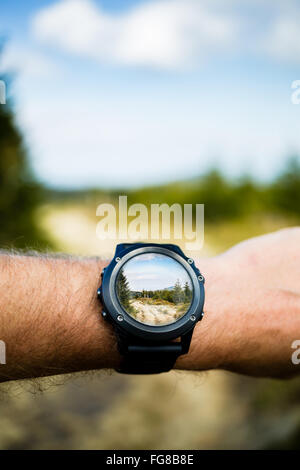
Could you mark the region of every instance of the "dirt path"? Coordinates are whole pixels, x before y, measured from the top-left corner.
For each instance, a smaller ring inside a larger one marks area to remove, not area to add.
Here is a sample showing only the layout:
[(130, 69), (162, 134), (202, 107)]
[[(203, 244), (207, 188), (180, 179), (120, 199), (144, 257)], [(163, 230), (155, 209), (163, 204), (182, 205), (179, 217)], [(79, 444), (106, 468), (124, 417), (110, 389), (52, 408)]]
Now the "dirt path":
[(169, 305), (153, 305), (149, 304), (136, 300), (130, 304), (139, 312), (135, 315), (136, 320), (150, 325), (161, 325), (170, 323), (174, 322), (177, 318), (177, 312), (176, 308)]

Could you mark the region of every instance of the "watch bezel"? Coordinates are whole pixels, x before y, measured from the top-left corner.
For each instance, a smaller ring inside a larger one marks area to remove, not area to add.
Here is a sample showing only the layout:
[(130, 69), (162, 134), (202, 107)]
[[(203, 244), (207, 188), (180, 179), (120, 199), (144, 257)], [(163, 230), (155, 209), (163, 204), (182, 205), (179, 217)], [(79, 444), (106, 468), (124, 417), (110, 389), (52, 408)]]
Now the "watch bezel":
[[(161, 341), (175, 339), (189, 332), (203, 316), (204, 296), (204, 279), (192, 260), (186, 257), (178, 247), (174, 245), (148, 244), (138, 244), (129, 246), (121, 251), (117, 251), (117, 255), (105, 270), (103, 276), (101, 289), (103, 306), (107, 317), (120, 329), (132, 336), (148, 341)], [(194, 290), (193, 295), (193, 299), (188, 310), (182, 317), (172, 324), (157, 326), (147, 325), (139, 322), (132, 317), (124, 310), (119, 301), (115, 286), (118, 274), (123, 265), (136, 256), (146, 253), (156, 253), (166, 255), (174, 259), (184, 267), (190, 276)], [(118, 321), (121, 315), (123, 321)]]

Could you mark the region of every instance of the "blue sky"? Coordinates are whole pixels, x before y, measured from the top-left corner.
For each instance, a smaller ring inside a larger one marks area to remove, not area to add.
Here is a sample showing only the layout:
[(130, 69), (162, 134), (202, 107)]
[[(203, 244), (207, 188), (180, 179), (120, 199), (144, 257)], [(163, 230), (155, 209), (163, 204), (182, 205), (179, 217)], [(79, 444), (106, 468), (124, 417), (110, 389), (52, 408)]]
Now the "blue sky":
[(296, 0), (227, 0), (115, 0), (2, 0), (0, 8), (0, 32), (8, 38), (1, 68), (16, 71), (12, 90), (18, 122), (23, 130), (35, 170), (40, 179), (50, 185), (62, 187), (100, 186), (107, 187), (130, 187), (196, 176), (216, 164), (232, 177), (248, 172), (258, 179), (270, 179), (279, 171), (288, 155), (300, 151), (300, 107), (291, 103), (291, 83), (300, 78), (300, 2)]
[(183, 288), (187, 281), (191, 289), (192, 288), (191, 281), (187, 272), (178, 262), (171, 258), (163, 255), (155, 254), (143, 254), (135, 257), (124, 265), (124, 273), (126, 276), (131, 290), (137, 291), (146, 290), (159, 290), (171, 287), (173, 287), (178, 280)]

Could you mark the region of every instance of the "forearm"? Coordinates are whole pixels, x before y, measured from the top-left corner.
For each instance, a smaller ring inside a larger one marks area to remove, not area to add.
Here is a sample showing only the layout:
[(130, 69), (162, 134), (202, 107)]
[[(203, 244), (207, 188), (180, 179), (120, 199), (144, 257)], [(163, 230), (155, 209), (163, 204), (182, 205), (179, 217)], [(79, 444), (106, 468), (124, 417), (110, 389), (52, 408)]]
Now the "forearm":
[[(300, 262), (299, 257), (300, 229), (295, 229), (250, 240), (219, 256), (198, 261), (198, 265), (205, 278), (206, 297), (203, 320), (196, 325), (189, 353), (179, 358), (174, 368), (198, 370), (226, 369), (256, 376), (282, 376), (298, 373), (300, 368), (291, 362), (292, 342), (300, 339)], [(117, 350), (116, 337), (111, 325), (102, 318), (100, 303), (97, 298), (97, 289), (100, 284), (100, 275), (104, 266), (108, 264), (97, 259), (61, 258), (0, 255), (0, 339), (6, 343), (6, 365), (0, 365), (0, 381), (37, 377), (86, 370), (117, 367), (121, 359)]]
[(64, 259), (45, 257), (12, 256), (0, 255), (0, 339), (6, 343), (6, 365), (0, 365), (0, 381), (11, 380), (67, 373), (76, 371), (115, 367), (119, 361), (114, 333), (109, 325), (102, 319), (101, 308), (96, 295), (100, 280), (100, 273), (105, 263), (96, 259), (81, 260), (69, 258)]

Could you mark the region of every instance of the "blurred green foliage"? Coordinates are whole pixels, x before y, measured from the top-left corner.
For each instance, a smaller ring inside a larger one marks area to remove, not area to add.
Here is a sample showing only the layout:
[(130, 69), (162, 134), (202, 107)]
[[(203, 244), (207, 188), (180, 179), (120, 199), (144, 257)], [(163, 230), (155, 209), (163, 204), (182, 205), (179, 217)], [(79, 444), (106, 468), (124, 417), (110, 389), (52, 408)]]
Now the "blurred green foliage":
[(131, 189), (125, 188), (120, 188), (112, 190), (104, 190), (97, 188), (85, 190), (47, 190), (47, 199), (52, 202), (61, 204), (66, 203), (77, 203), (85, 206), (94, 212), (95, 206), (103, 202), (111, 202), (118, 208), (118, 196), (123, 195), (128, 195), (128, 206), (137, 203), (143, 204), (150, 208), (151, 204), (166, 204), (170, 206), (175, 203), (184, 204), (205, 204), (205, 223), (212, 225), (227, 221), (239, 223), (248, 218), (266, 218), (270, 216), (277, 216), (286, 220), (290, 218), (296, 224), (300, 218), (300, 157), (296, 155), (287, 158), (279, 175), (270, 182), (260, 183), (248, 175), (235, 180), (226, 178), (219, 169), (212, 169), (206, 173), (193, 179), (174, 182), (164, 184)]
[[(43, 200), (43, 190), (41, 185), (37, 184), (29, 164), (28, 157), (22, 136), (16, 125), (11, 104), (0, 105), (0, 218), (1, 222), (0, 239), (0, 246), (7, 248), (13, 247), (22, 248), (29, 247), (37, 249), (44, 248), (47, 244), (46, 238), (41, 232), (37, 225), (35, 210), (40, 205)], [(4, 80), (7, 84), (7, 77), (0, 77), (0, 80)]]
[(205, 203), (205, 220), (212, 223), (230, 219), (237, 219), (259, 213), (272, 213), (280, 215), (287, 215), (300, 216), (300, 161), (298, 156), (291, 156), (287, 160), (282, 172), (277, 178), (269, 183), (259, 183), (248, 176), (235, 181), (228, 180), (218, 169), (213, 169), (201, 177), (188, 181), (172, 183), (162, 186), (151, 187), (134, 190), (129, 192), (127, 201), (131, 204), (136, 202), (145, 204), (160, 203), (172, 204), (176, 202), (183, 204)]
[(271, 188), (272, 199), (274, 210), (279, 211), (283, 213), (300, 215), (300, 163), (299, 158), (295, 155), (290, 158), (284, 171), (273, 184)]

